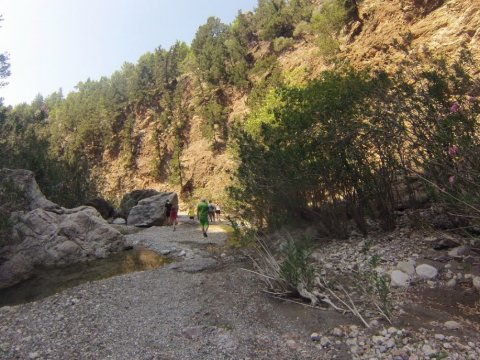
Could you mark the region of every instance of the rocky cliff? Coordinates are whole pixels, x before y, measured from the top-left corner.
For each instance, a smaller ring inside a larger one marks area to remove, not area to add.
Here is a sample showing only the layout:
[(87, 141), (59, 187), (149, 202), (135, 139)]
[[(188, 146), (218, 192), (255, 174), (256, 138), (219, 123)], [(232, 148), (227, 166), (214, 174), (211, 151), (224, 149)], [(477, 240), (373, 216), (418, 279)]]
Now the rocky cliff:
[[(470, 50), (476, 60), (480, 62), (480, 2), (469, 0), (366, 0), (358, 3), (358, 14), (341, 33), (339, 57), (359, 68), (380, 68), (392, 73), (408, 59), (441, 56), (452, 59), (464, 48)], [(104, 180), (101, 191), (111, 199), (133, 189), (152, 188), (162, 191), (177, 191), (184, 202), (193, 195), (211, 197), (216, 201), (221, 201), (231, 174), (235, 167), (235, 162), (227, 147), (214, 151), (211, 143), (204, 138), (201, 131), (202, 117), (193, 111), (184, 134), (186, 142), (179, 159), (182, 169), (181, 184), (173, 188), (166, 178), (153, 177), (151, 164), (157, 155), (152, 138), (155, 134), (154, 109), (137, 112), (133, 131), (136, 139), (135, 166), (133, 170), (125, 170), (121, 159), (106, 153), (103, 157), (103, 165), (97, 169), (97, 176)], [(298, 81), (312, 79), (329, 66), (321, 56), (314, 38), (306, 36), (295, 39), (293, 45), (276, 55), (283, 71), (295, 75)], [(223, 102), (228, 110), (230, 123), (248, 113), (247, 99), (248, 91), (243, 92), (227, 87), (222, 89)], [(194, 110), (204, 94), (193, 74), (187, 74), (178, 80), (184, 85), (184, 106)], [(251, 44), (250, 52), (257, 61), (269, 54), (269, 42), (258, 41)], [(159, 139), (164, 149), (171, 153), (174, 145), (173, 134), (167, 131), (161, 134)]]

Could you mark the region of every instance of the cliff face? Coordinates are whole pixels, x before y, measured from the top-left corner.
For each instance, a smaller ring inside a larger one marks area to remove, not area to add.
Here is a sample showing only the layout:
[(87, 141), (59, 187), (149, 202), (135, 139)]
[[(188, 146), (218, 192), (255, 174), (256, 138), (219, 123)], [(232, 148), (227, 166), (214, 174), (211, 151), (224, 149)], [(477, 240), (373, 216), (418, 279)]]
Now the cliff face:
[[(463, 47), (469, 49), (476, 60), (480, 63), (480, 0), (363, 0), (358, 7), (359, 20), (352, 23), (342, 32), (340, 53), (356, 67), (381, 68), (391, 73), (404, 61), (413, 56), (421, 58), (441, 55), (453, 59)], [(104, 179), (101, 191), (110, 198), (120, 197), (124, 192), (142, 188), (152, 188), (163, 191), (178, 191), (185, 203), (191, 195), (211, 197), (214, 201), (220, 201), (235, 165), (232, 155), (226, 147), (213, 152), (211, 143), (204, 138), (201, 131), (202, 117), (193, 111), (184, 132), (185, 144), (180, 156), (182, 186), (169, 184), (166, 176), (154, 177), (151, 165), (157, 156), (155, 141), (168, 153), (172, 153), (174, 142), (172, 133), (166, 132), (154, 140), (155, 126), (151, 110), (137, 114), (133, 131), (136, 139), (135, 164), (133, 170), (126, 170), (120, 159), (105, 154), (103, 165), (98, 170), (99, 177)], [(291, 48), (278, 55), (278, 61), (282, 69), (297, 81), (315, 78), (322, 71), (329, 67), (320, 55), (314, 38), (296, 39)], [(229, 122), (242, 117), (249, 111), (246, 101), (248, 95), (228, 88), (224, 90), (224, 102), (229, 112)], [(195, 79), (186, 77), (181, 81), (185, 81), (184, 105), (193, 109), (201, 96)], [(251, 52), (257, 60), (268, 52), (268, 44), (264, 42), (252, 43)]]

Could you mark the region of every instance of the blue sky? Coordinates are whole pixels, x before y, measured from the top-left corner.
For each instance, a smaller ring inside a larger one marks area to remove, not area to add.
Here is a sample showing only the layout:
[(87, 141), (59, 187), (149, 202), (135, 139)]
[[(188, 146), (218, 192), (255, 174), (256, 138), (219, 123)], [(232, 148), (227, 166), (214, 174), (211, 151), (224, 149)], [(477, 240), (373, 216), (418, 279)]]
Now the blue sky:
[(4, 18), (0, 30), (0, 53), (9, 52), (12, 76), (8, 78), (9, 85), (0, 89), (0, 97), (4, 97), (4, 104), (13, 105), (23, 102), (30, 103), (38, 92), (45, 96), (61, 88), (65, 95), (74, 89), (75, 84), (88, 78), (97, 80), (102, 76), (108, 76), (120, 68), (125, 61), (134, 62), (145, 52), (152, 51), (159, 46), (168, 48), (178, 39), (190, 44), (199, 26), (205, 23), (209, 16), (217, 16), (225, 23), (229, 23), (236, 17), (238, 10), (247, 11), (253, 10), (258, 0), (45, 0), (0, 0), (0, 13)]

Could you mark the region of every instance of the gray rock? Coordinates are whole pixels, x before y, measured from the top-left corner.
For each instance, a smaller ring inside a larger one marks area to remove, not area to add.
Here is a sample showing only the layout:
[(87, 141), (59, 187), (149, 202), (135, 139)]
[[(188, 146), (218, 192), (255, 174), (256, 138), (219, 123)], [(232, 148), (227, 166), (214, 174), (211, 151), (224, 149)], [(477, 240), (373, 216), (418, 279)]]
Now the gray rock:
[(125, 225), (127, 223), (125, 219), (123, 218), (115, 218), (112, 223), (118, 225)]
[(337, 327), (335, 328), (331, 331), (332, 336), (340, 337), (344, 335), (343, 331), (339, 328)]
[(446, 286), (450, 288), (454, 288), (456, 285), (457, 284), (456, 279), (450, 279), (446, 284)]
[(123, 218), (127, 218), (129, 214), (131, 209), (138, 204), (138, 202), (146, 198), (161, 194), (157, 191), (152, 189), (142, 189), (140, 190), (135, 190), (131, 192), (124, 195), (121, 201), (120, 205), (120, 209), (117, 210), (117, 214)]
[(480, 290), (480, 277), (478, 276), (477, 276), (473, 278), (472, 283), (474, 288), (478, 290)]
[(429, 357), (435, 354), (436, 352), (436, 350), (432, 348), (432, 346), (428, 344), (426, 344), (422, 346), (422, 351), (424, 354), (425, 355)]
[(321, 339), (320, 343), (322, 347), (329, 347), (331, 344), (331, 342), (329, 338), (324, 336)]
[(452, 330), (457, 330), (462, 328), (461, 324), (455, 321), (451, 320), (450, 321), (446, 321), (444, 324), (445, 328)]
[(411, 276), (415, 275), (415, 264), (416, 264), (415, 260), (411, 259), (407, 261), (405, 261), (399, 262), (397, 265), (397, 269)]
[(470, 248), (469, 247), (464, 245), (465, 246), (459, 246), (452, 249), (448, 252), (448, 255), (452, 257), (457, 257), (465, 255), (467, 255), (470, 250)]
[(84, 206), (73, 209), (67, 209), (61, 214), (38, 208), (25, 213), (16, 213), (12, 236), (15, 244), (2, 249), (2, 256), (5, 260), (0, 265), (0, 288), (8, 287), (30, 277), (35, 266), (52, 266), (65, 265), (106, 256), (109, 253), (124, 250), (126, 238), (105, 221), (93, 207)]
[(157, 195), (140, 200), (136, 206), (131, 209), (127, 219), (127, 224), (139, 227), (162, 226), (166, 220), (166, 211), (165, 204), (168, 199), (172, 204), (177, 205), (178, 203), (178, 199), (177, 194), (173, 192), (161, 193)]
[(438, 274), (438, 270), (434, 267), (430, 265), (426, 264), (422, 264), (416, 267), (416, 272), (418, 276), (422, 279), (431, 279), (435, 278)]
[(409, 275), (408, 275), (403, 272), (399, 270), (393, 270), (390, 275), (391, 279), (391, 286), (394, 287), (408, 287), (410, 278)]
[(46, 198), (39, 188), (34, 176), (33, 172), (21, 169), (13, 170), (4, 168), (0, 170), (0, 187), (7, 185), (8, 190), (17, 192), (18, 195), (21, 195), (22, 210), (29, 211), (40, 208), (49, 209), (55, 209), (61, 213), (61, 208), (56, 204)]
[(318, 333), (315, 332), (310, 335), (310, 339), (313, 341), (320, 341), (321, 337)]

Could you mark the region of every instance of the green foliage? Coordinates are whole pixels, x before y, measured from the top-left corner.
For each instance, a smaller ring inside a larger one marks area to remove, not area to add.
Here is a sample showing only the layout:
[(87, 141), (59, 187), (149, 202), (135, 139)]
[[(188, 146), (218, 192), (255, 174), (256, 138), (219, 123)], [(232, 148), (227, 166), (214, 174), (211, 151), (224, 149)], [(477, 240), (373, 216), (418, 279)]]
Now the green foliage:
[(312, 250), (309, 239), (298, 240), (288, 239), (282, 251), (284, 257), (280, 264), (280, 275), (293, 289), (297, 289), (301, 286), (305, 287), (305, 289), (309, 291), (312, 289), (314, 282), (315, 269), (314, 268), (309, 260)]
[(228, 26), (222, 23), (219, 18), (210, 17), (205, 25), (200, 26), (196, 34), (191, 46), (201, 73), (205, 80), (213, 84), (218, 84), (221, 80), (226, 78), (225, 60), (227, 57), (227, 48), (225, 44), (228, 34)]
[[(0, 53), (0, 88), (8, 84), (5, 80), (7, 78), (11, 75), (10, 68), (9, 57), (7, 53)], [(3, 22), (3, 16), (0, 15), (0, 24), (2, 20)], [(0, 99), (0, 103), (1, 105), (1, 101)]]
[(389, 322), (392, 315), (393, 305), (391, 296), (390, 281), (390, 277), (386, 274), (381, 274), (378, 270), (380, 259), (379, 255), (373, 254), (370, 258), (367, 265), (368, 265), (367, 269), (359, 273), (356, 279), (357, 281), (357, 288), (368, 295), (373, 303), (378, 305), (381, 315), (385, 317)]
[(226, 110), (222, 105), (217, 102), (216, 98), (213, 98), (208, 101), (202, 106), (201, 113), (203, 120), (201, 128), (202, 134), (207, 140), (213, 141), (214, 147), (221, 141), (225, 142), (227, 139), (228, 130), (227, 126), (228, 114)]
[(259, 36), (263, 40), (272, 40), (279, 37), (284, 37), (288, 38), (292, 37), (296, 24), (302, 21), (308, 20), (310, 17), (314, 1), (306, 0), (292, 0), (288, 1), (282, 0), (259, 0), (257, 8), (254, 15), (254, 20)]
[(275, 53), (280, 53), (291, 48), (294, 44), (294, 40), (290, 38), (280, 37), (276, 38), (272, 41), (272, 48)]
[(228, 219), (233, 230), (233, 235), (229, 239), (229, 243), (231, 247), (238, 248), (244, 248), (252, 246), (255, 242), (255, 238), (257, 233), (257, 229), (247, 226), (244, 221), (239, 221), (234, 218), (228, 218)]
[(318, 42), (321, 53), (325, 56), (330, 56), (335, 54), (339, 49), (339, 45), (336, 36), (345, 24), (347, 17), (347, 10), (344, 5), (345, 1), (343, 0), (327, 0), (318, 11), (313, 12), (311, 20), (311, 28), (313, 32), (318, 35)]

